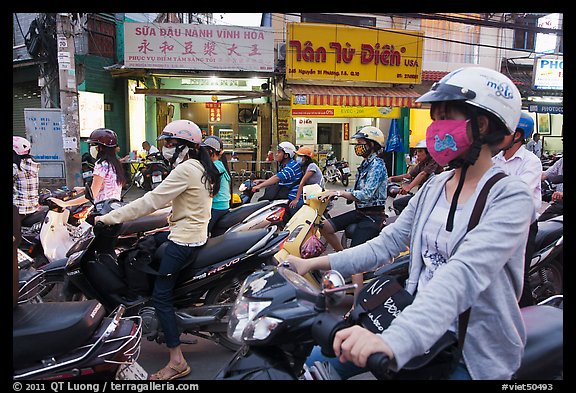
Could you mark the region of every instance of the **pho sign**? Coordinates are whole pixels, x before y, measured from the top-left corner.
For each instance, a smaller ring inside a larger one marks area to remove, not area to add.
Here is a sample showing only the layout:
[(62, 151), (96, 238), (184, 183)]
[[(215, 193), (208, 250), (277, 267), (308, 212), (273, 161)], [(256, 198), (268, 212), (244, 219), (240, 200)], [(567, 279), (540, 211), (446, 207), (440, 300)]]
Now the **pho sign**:
[(553, 55), (544, 55), (535, 59), (533, 76), (534, 74), (533, 87), (534, 89), (553, 90), (563, 90), (563, 56)]

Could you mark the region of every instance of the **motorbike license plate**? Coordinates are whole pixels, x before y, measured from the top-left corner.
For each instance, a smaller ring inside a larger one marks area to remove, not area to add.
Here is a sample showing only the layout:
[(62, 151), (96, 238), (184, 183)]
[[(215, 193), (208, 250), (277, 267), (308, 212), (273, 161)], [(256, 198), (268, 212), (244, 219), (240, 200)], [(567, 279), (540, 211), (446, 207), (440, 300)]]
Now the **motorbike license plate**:
[(154, 183), (158, 183), (162, 182), (162, 176), (161, 174), (159, 175), (153, 175), (152, 178), (152, 182)]
[(343, 167), (342, 170), (343, 173), (350, 173), (350, 168), (346, 167)]
[(93, 174), (93, 172), (91, 171), (86, 171), (88, 172), (83, 172), (82, 175), (84, 179), (87, 178), (91, 177)]
[(116, 374), (116, 380), (148, 380), (148, 372), (141, 367), (137, 361), (133, 363), (128, 365), (121, 365), (118, 370)]

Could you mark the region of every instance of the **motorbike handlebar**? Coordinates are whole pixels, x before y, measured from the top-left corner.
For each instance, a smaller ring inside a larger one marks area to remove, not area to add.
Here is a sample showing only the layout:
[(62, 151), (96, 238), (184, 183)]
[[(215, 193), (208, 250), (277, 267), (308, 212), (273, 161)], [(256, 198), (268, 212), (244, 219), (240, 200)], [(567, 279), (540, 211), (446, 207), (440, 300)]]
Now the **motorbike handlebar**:
[(389, 363), (390, 359), (385, 353), (381, 352), (377, 352), (370, 355), (367, 360), (366, 366), (375, 377), (379, 380), (389, 379), (388, 374)]

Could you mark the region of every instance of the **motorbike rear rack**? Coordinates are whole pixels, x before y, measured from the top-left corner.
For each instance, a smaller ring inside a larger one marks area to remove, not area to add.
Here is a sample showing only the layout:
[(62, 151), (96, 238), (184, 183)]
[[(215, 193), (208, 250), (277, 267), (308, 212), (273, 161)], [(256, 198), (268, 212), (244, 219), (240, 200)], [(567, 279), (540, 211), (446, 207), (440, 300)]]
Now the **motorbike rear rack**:
[[(89, 367), (88, 361), (92, 359), (100, 359), (103, 363), (120, 364), (130, 365), (136, 361), (140, 353), (140, 346), (142, 335), (142, 318), (139, 316), (123, 317), (126, 310), (125, 305), (120, 305), (109, 316), (110, 321), (105, 327), (101, 326), (98, 331), (103, 331), (96, 340), (96, 341), (76, 349), (75, 354), (70, 355), (68, 354), (61, 359), (50, 358), (42, 361), (44, 365), (30, 367), (20, 370), (16, 370), (13, 379), (17, 380), (36, 379), (57, 373), (75, 367), (79, 369), (85, 367)], [(135, 325), (128, 334), (115, 337), (113, 335), (118, 329), (122, 320), (131, 320)], [(117, 353), (122, 353), (125, 360), (117, 360)], [(99, 353), (97, 352), (106, 348), (105, 352)]]

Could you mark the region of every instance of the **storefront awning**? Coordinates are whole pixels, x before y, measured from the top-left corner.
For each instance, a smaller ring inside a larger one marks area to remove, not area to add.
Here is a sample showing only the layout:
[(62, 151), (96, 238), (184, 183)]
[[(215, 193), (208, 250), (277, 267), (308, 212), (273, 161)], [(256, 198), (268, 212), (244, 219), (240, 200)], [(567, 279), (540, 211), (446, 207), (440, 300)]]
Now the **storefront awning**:
[[(355, 87), (333, 86), (309, 85), (292, 85), (290, 89), (293, 96), (307, 96), (304, 104), (311, 105), (359, 106), (371, 106), (382, 107), (386, 106), (401, 107), (419, 107), (422, 105), (414, 101), (421, 95), (411, 88), (385, 87)], [(299, 97), (298, 103), (304, 103), (303, 97)]]

